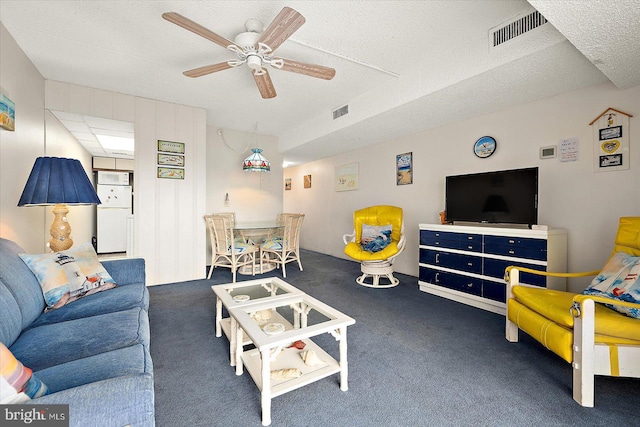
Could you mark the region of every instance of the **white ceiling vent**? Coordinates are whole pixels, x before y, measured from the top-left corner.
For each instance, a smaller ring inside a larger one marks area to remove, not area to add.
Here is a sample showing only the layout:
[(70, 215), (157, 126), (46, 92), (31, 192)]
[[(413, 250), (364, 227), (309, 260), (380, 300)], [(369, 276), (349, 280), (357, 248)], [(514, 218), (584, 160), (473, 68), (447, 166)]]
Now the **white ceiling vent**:
[(490, 41), (491, 47), (496, 47), (504, 43), (530, 31), (543, 25), (548, 22), (538, 11), (533, 11), (533, 12), (520, 15), (509, 22), (498, 27), (496, 27), (490, 30)]
[(345, 115), (347, 115), (349, 111), (348, 106), (349, 105), (345, 105), (333, 111), (333, 118), (334, 120)]

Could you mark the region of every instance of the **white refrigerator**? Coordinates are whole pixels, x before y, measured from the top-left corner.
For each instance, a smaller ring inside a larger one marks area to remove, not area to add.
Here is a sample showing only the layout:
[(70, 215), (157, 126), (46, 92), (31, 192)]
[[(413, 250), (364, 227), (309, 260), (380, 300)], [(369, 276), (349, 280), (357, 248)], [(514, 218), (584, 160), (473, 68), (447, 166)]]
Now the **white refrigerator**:
[(97, 206), (97, 254), (108, 253), (127, 252), (127, 222), (132, 213), (132, 189), (129, 183), (129, 174), (126, 172), (107, 172), (99, 171), (97, 182), (97, 193), (102, 203)]

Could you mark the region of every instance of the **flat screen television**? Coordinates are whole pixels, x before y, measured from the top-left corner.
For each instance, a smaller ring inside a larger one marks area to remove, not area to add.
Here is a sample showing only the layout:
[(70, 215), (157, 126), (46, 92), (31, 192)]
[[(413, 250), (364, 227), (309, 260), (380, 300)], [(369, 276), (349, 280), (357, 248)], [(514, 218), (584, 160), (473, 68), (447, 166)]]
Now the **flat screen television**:
[(446, 176), (446, 217), (448, 222), (467, 222), (496, 223), (533, 225), (537, 224), (538, 202), (538, 167), (452, 176)]

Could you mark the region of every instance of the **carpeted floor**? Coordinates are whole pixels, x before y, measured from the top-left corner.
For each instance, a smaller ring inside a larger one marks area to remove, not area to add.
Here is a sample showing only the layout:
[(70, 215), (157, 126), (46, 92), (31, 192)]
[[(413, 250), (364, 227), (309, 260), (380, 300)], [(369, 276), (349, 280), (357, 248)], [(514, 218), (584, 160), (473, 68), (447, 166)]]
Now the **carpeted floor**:
[[(520, 343), (508, 343), (504, 337), (504, 317), (458, 303), (420, 292), (415, 277), (397, 274), (401, 281), (397, 288), (373, 289), (358, 286), (354, 280), (359, 273), (359, 264), (310, 251), (302, 251), (303, 272), (289, 263), (286, 281), (357, 320), (348, 331), (349, 391), (340, 391), (338, 374), (272, 399), (272, 426), (569, 426), (640, 425), (640, 379), (596, 378), (595, 408), (583, 408), (573, 401), (571, 393), (571, 367), (522, 332)], [(157, 426), (261, 426), (260, 393), (247, 372), (238, 377), (230, 365), (227, 338), (215, 338), (215, 298), (209, 286), (232, 281), (229, 269), (215, 269), (211, 280), (201, 280), (150, 287), (151, 352), (154, 364), (156, 420)], [(313, 339), (334, 357), (338, 358), (338, 344), (329, 334)], [(253, 278), (239, 275), (241, 281)], [(281, 277), (279, 269), (272, 274)]]

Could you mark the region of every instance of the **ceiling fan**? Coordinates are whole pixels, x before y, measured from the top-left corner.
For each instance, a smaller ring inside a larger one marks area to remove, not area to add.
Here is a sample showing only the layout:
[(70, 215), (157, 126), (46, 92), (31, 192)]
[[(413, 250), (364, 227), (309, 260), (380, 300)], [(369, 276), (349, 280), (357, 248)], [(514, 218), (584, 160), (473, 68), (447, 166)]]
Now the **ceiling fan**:
[(274, 68), (328, 80), (332, 79), (335, 75), (335, 69), (318, 65), (305, 63), (288, 59), (274, 57), (273, 52), (297, 30), (306, 20), (300, 13), (289, 7), (284, 7), (267, 28), (263, 31), (262, 23), (255, 19), (248, 20), (245, 25), (247, 31), (237, 35), (233, 42), (221, 36), (185, 17), (175, 12), (164, 13), (162, 17), (167, 20), (236, 53), (237, 59), (201, 67), (186, 71), (183, 74), (189, 77), (198, 77), (247, 64), (252, 71), (253, 76), (262, 98), (268, 99), (276, 97), (276, 92), (266, 67), (268, 65)]

